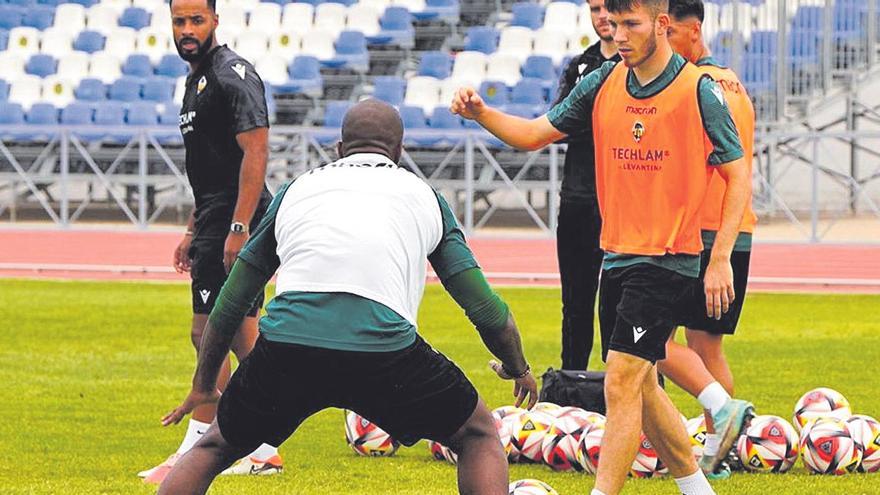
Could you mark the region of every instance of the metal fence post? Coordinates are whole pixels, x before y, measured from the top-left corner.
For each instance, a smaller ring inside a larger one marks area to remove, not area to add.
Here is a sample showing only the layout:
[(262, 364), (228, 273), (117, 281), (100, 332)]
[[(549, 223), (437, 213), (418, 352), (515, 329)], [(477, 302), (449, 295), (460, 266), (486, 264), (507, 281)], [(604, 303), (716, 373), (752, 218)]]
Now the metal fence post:
[(810, 241), (813, 243), (819, 243), (818, 230), (819, 211), (818, 204), (819, 199), (818, 186), (819, 175), (818, 156), (819, 137), (813, 134), (812, 139), (811, 180), (811, 236)]
[(64, 228), (69, 226), (69, 170), (70, 165), (69, 152), (69, 131), (63, 130), (59, 133), (60, 145), (60, 179), (61, 183), (60, 192), (60, 214), (61, 224)]
[(473, 234), (474, 222), (474, 197), (475, 193), (474, 172), (474, 147), (473, 138), (470, 134), (465, 137), (465, 147), (464, 151), (465, 159), (465, 168), (464, 172), (465, 178), (465, 200), (464, 223), (465, 230), (468, 235)]
[(733, 0), (732, 7), (733, 8), (732, 19), (733, 33), (735, 33), (732, 44), (731, 55), (731, 68), (738, 74), (742, 74), (742, 48), (741, 43), (746, 42), (743, 35), (744, 31), (742, 28), (741, 23), (743, 20), (740, 15), (740, 0)]
[(790, 79), (788, 68), (789, 64), (783, 62), (786, 58), (788, 44), (787, 25), (787, 0), (779, 0), (777, 13), (779, 21), (777, 22), (778, 26), (776, 57), (777, 62), (774, 70), (776, 75), (775, 110), (774, 120), (778, 121), (782, 119), (785, 113), (785, 108), (787, 92), (786, 87)]
[(876, 61), (876, 45), (878, 41), (877, 36), (877, 0), (867, 0), (867, 13), (868, 17), (867, 22), (867, 62), (869, 67), (872, 67)]
[(138, 221), (140, 229), (146, 229), (148, 216), (147, 207), (147, 179), (148, 171), (146, 130), (141, 130), (138, 136), (138, 170), (139, 174), (138, 191)]
[(836, 69), (834, 61), (832, 33), (833, 35), (833, 17), (834, 7), (833, 0), (825, 0), (825, 5), (823, 13), (823, 41), (822, 46), (823, 50), (822, 59), (823, 57), (822, 72), (822, 93), (826, 95), (832, 84), (832, 71)]

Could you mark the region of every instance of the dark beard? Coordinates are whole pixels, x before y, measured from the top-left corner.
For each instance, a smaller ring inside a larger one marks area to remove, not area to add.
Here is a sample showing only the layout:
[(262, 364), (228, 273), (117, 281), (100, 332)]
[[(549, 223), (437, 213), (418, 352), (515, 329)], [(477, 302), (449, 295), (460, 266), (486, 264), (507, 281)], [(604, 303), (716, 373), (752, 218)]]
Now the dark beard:
[[(213, 31), (203, 44), (194, 38), (183, 38), (175, 43), (176, 48), (180, 57), (187, 62), (198, 62), (204, 58), (214, 43), (215, 34)], [(181, 48), (181, 44), (185, 41), (194, 41), (197, 45), (197, 49), (193, 52), (184, 52)]]

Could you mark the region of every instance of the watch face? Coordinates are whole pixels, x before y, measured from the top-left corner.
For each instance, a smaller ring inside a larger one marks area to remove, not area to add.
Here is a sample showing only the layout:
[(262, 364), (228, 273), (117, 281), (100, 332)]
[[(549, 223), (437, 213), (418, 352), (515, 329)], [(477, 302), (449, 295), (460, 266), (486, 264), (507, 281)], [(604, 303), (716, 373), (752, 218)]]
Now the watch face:
[(239, 223), (235, 222), (237, 223), (232, 223), (230, 227), (230, 231), (234, 233), (242, 233), (246, 231), (246, 227), (243, 223)]

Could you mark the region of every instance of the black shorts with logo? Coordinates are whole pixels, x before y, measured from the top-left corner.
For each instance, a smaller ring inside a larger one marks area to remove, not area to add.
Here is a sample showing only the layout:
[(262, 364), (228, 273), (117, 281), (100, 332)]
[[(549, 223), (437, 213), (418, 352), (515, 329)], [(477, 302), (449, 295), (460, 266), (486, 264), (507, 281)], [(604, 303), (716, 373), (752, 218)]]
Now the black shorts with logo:
[(693, 300), (693, 291), (698, 280), (654, 265), (642, 263), (630, 266), (603, 270), (601, 277), (599, 301), (600, 330), (602, 338), (603, 360), (607, 358), (608, 351), (612, 350), (640, 357), (653, 363), (666, 357), (666, 343), (675, 327), (685, 322), (689, 305)]
[(733, 278), (735, 297), (733, 302), (730, 306), (728, 312), (723, 314), (720, 320), (707, 317), (705, 292), (702, 288), (702, 281), (709, 263), (711, 250), (703, 250), (701, 258), (700, 285), (694, 292), (694, 297), (692, 305), (692, 315), (686, 323), (689, 329), (699, 330), (716, 335), (734, 335), (741, 314), (746, 294), (750, 262), (750, 251), (734, 251), (731, 255), (731, 264), (733, 272)]
[[(213, 308), (217, 297), (228, 275), (223, 262), (223, 257), (225, 242), (225, 238), (215, 239), (199, 239), (198, 237), (193, 240), (189, 250), (189, 256), (191, 260), (191, 279), (192, 305), (194, 314), (209, 314)], [(264, 301), (264, 296), (261, 292), (246, 316), (253, 317), (258, 315)]]
[(261, 336), (252, 351), (243, 361), (232, 377), (218, 405), (217, 420), (221, 432), (227, 443), (246, 450), (254, 448), (262, 442), (278, 446), (291, 435), (306, 418), (326, 408), (333, 407), (352, 410), (375, 423), (402, 444), (410, 446), (423, 438), (444, 442), (464, 424), (476, 408), (478, 397), (477, 391), (456, 365), (417, 336), (416, 342), (403, 350), (391, 352), (365, 352), (343, 351), (268, 341)]

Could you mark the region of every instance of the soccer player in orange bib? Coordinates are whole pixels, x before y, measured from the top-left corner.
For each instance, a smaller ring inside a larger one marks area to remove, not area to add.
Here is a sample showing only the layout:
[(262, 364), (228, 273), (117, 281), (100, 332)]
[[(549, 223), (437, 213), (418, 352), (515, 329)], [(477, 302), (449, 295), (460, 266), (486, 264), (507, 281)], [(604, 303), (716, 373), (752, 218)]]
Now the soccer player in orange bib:
[[(675, 327), (686, 322), (700, 272), (701, 236), (701, 208), (714, 169), (727, 184), (722, 207), (723, 214), (703, 282), (708, 316), (721, 317), (735, 298), (730, 256), (749, 195), (748, 175), (739, 138), (721, 91), (711, 78), (673, 52), (666, 37), (670, 22), (667, 0), (606, 0), (622, 64), (607, 63), (583, 79), (565, 99), (546, 114), (531, 120), (510, 116), (487, 106), (472, 88), (461, 88), (454, 98), (450, 110), (479, 123), (506, 143), (521, 149), (537, 149), (572, 133), (591, 130), (595, 139), (597, 192), (602, 219), (601, 246), (606, 253), (600, 290), (600, 322), (607, 373), (605, 387), (608, 420), (593, 495), (614, 495), (620, 492), (638, 450), (640, 431), (644, 430), (684, 495), (715, 494), (692, 456), (687, 435), (677, 410), (657, 382), (656, 362), (666, 358), (666, 343)], [(752, 405), (733, 399), (725, 405), (725, 421), (715, 425), (720, 436), (736, 437), (752, 412)]]
[[(751, 190), (731, 256), (731, 261), (736, 298), (731, 302), (729, 310), (718, 319), (708, 318), (704, 311), (699, 311), (706, 303), (701, 292), (696, 293), (694, 318), (687, 322), (686, 334), (688, 347), (670, 341), (667, 347), (667, 359), (658, 364), (658, 370), (698, 399), (705, 411), (708, 434), (703, 457), (700, 462), (711, 478), (725, 478), (729, 476), (730, 468), (722, 463), (718, 468), (709, 469), (727, 456), (728, 451), (718, 450), (721, 440), (713, 429), (713, 415), (718, 414), (734, 392), (734, 380), (722, 348), (723, 335), (731, 335), (735, 332), (742, 308), (747, 285), (752, 237), (757, 218), (751, 207)], [(668, 39), (673, 49), (715, 80), (723, 92), (744, 149), (744, 159), (751, 175), (755, 120), (755, 114), (750, 97), (735, 73), (715, 60), (704, 41), (701, 30), (704, 13), (703, 0), (670, 0), (669, 10), (671, 22), (668, 32)], [(702, 237), (704, 248), (701, 258), (701, 278), (707, 269), (711, 256), (711, 251), (721, 223), (726, 182), (717, 174), (713, 173), (701, 214)]]

